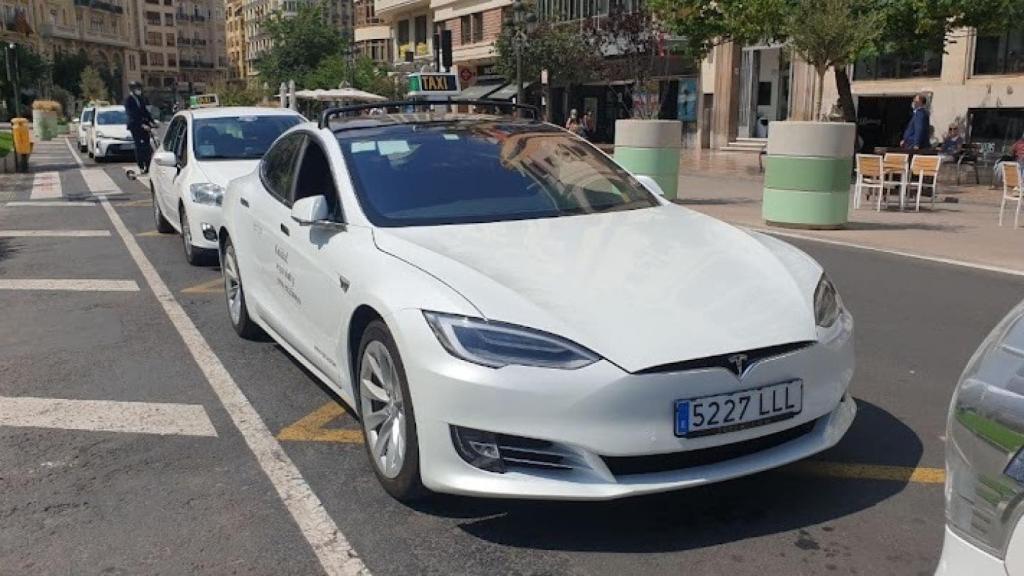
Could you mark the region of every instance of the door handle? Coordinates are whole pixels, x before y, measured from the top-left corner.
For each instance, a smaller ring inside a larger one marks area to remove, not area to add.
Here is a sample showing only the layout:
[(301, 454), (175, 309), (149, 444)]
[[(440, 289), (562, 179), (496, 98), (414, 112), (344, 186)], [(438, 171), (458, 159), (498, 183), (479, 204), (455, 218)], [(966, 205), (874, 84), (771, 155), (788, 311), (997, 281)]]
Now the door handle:
[(290, 232), (288, 227), (283, 223), (280, 224), (280, 229), (286, 236), (290, 236)]
[(247, 208), (249, 207), (249, 203), (247, 199), (244, 197), (240, 197), (240, 202), (242, 206)]

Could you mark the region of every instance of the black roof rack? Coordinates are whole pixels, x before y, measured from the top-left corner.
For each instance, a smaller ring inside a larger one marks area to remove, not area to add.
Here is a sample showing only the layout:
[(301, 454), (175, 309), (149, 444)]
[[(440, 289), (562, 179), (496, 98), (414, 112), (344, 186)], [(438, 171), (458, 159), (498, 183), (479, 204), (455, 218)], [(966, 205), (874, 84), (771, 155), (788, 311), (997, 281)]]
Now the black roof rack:
[(506, 108), (512, 111), (520, 111), (529, 112), (534, 120), (539, 119), (539, 110), (534, 106), (518, 104), (501, 101), (477, 99), (461, 99), (454, 98), (445, 100), (415, 100), (393, 101), (360, 104), (329, 108), (323, 111), (319, 119), (319, 128), (327, 127), (332, 118), (345, 116), (350, 113), (373, 109), (379, 109), (434, 106), (459, 105), (487, 106), (499, 108)]

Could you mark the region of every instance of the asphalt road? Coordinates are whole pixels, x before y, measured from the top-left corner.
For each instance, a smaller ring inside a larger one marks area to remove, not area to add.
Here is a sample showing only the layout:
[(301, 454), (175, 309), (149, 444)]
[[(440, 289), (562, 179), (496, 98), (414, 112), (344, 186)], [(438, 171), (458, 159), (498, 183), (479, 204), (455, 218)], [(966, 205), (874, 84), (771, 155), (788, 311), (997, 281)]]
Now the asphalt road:
[[(858, 367), (852, 390), (860, 409), (852, 430), (837, 447), (809, 462), (746, 478), (682, 492), (603, 503), (562, 503), (488, 500), (440, 496), (411, 508), (394, 502), (377, 485), (359, 442), (356, 422), (334, 398), (273, 343), (237, 339), (227, 320), (218, 268), (194, 268), (185, 264), (179, 236), (156, 234), (146, 188), (125, 178), (121, 164), (96, 167), (86, 161), (86, 170), (104, 170), (116, 185), (108, 203), (261, 419), (371, 574), (654, 574), (809, 574), (931, 574), (941, 549), (943, 436), (948, 399), (962, 367), (985, 334), (1024, 294), (1024, 279), (816, 243), (796, 243), (824, 264), (856, 319)], [(59, 172), (62, 198), (85, 201), (81, 206), (44, 206), (31, 178), (4, 176), (0, 218), (0, 574), (318, 574), (324, 571), (302, 528), (175, 327), (109, 215), (96, 199), (75, 161), (56, 152), (43, 169)], [(183, 431), (154, 434), (101, 429), (109, 414), (101, 401), (141, 403), (113, 410), (123, 420), (133, 410), (158, 408), (178, 414)], [(49, 399), (92, 401), (45, 426), (3, 425), (32, 414), (5, 414), (3, 403), (34, 397), (47, 411)], [(68, 279), (118, 281), (77, 285), (77, 292), (58, 282)], [(2, 236), (33, 229), (35, 236)]]

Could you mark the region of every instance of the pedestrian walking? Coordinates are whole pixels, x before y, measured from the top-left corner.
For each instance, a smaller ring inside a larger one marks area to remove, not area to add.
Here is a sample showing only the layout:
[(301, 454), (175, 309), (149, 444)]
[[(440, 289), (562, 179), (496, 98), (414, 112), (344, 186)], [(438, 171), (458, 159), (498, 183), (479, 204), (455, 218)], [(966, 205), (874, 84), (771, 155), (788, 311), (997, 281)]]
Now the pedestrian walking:
[(590, 109), (585, 111), (582, 124), (586, 139), (591, 140), (594, 138), (596, 130), (596, 125), (593, 113)]
[(917, 94), (912, 101), (912, 107), (913, 111), (912, 116), (904, 132), (900, 145), (903, 149), (914, 150), (926, 149), (930, 147), (930, 115), (926, 108), (927, 102), (927, 97), (923, 94)]
[(569, 118), (566, 123), (565, 128), (571, 132), (581, 137), (585, 138), (586, 136), (582, 119), (579, 116), (577, 109), (571, 109)]
[(141, 174), (148, 174), (153, 151), (150, 143), (152, 130), (157, 124), (148, 109), (149, 102), (144, 96), (141, 83), (133, 80), (130, 84), (130, 93), (123, 103), (128, 120), (127, 127), (133, 138), (135, 149), (136, 162)]

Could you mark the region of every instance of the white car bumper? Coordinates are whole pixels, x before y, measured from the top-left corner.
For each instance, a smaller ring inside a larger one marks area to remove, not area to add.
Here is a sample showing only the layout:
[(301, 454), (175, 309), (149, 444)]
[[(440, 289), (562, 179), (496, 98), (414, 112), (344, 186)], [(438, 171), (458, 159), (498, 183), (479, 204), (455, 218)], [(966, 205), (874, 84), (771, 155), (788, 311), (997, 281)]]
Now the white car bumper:
[(130, 141), (107, 139), (97, 139), (95, 145), (94, 156), (104, 158), (110, 156), (125, 156), (134, 155), (135, 152), (134, 143)]
[(935, 576), (1007, 576), (1007, 567), (1003, 561), (970, 543), (951, 530), (947, 524), (945, 531), (942, 553)]
[[(827, 449), (839, 441), (851, 424), (857, 409), (847, 392), (854, 368), (852, 321), (847, 313), (827, 340), (792, 353), (766, 359), (750, 367), (741, 381), (731, 373), (717, 368), (633, 375), (604, 360), (579, 370), (557, 370), (511, 366), (496, 370), (458, 360), (443, 350), (418, 309), (399, 313), (397, 336), (415, 408), (424, 485), (435, 491), (472, 495), (587, 500), (600, 500), (685, 488), (742, 476), (784, 465)], [(798, 378), (804, 380), (803, 411), (789, 419), (743, 430), (688, 439), (674, 436), (673, 409), (676, 400), (757, 388)], [(467, 463), (454, 448), (452, 425), (499, 434), (498, 444), (511, 446), (504, 473), (486, 471)], [(556, 469), (517, 462), (531, 457), (561, 465)]]

